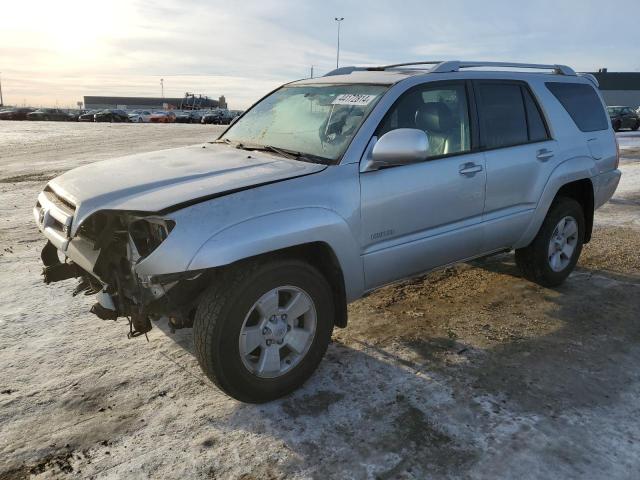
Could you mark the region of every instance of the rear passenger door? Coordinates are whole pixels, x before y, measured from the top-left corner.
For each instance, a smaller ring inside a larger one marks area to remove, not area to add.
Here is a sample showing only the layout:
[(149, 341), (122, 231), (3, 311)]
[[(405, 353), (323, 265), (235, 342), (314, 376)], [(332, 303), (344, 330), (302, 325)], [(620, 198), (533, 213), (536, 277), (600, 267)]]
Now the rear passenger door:
[(511, 247), (520, 237), (531, 220), (542, 189), (552, 167), (554, 156), (555, 142), (550, 138), (549, 131), (538, 103), (529, 86), (523, 81), (505, 81), (484, 80), (473, 82), (477, 101), (480, 131), (480, 145), (485, 154), (487, 182), (483, 220), (484, 248), (485, 252)]

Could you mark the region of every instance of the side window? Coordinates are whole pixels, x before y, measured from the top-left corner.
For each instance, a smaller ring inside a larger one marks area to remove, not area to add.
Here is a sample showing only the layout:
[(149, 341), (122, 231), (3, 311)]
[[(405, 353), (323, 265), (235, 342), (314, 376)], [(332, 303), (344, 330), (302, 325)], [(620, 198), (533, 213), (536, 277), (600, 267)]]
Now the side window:
[(539, 108), (528, 89), (523, 87), (522, 89), (527, 116), (527, 121), (529, 137), (529, 141), (534, 142), (546, 140), (550, 138)]
[(378, 129), (377, 136), (379, 137), (392, 130), (400, 128), (413, 128), (425, 131), (429, 140), (429, 156), (433, 157), (458, 153), (469, 151), (471, 147), (468, 106), (465, 83), (454, 84), (427, 84), (411, 89), (400, 97), (387, 114)]
[(601, 102), (593, 87), (587, 84), (556, 82), (549, 82), (545, 85), (564, 107), (580, 130), (586, 132), (605, 130), (609, 129), (609, 122)]
[(519, 84), (479, 82), (477, 86), (481, 141), (483, 147), (488, 149), (504, 147), (527, 143), (529, 138), (526, 114), (523, 98)]

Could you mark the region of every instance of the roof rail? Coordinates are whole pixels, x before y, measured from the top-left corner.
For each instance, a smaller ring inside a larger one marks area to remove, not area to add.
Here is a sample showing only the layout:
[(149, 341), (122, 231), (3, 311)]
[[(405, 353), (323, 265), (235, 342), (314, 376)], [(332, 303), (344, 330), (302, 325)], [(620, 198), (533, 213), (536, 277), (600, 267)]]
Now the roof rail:
[(444, 63), (441, 61), (423, 61), (419, 62), (415, 62), (403, 63), (393, 64), (381, 66), (367, 67), (366, 70), (371, 71), (383, 71), (387, 69), (395, 68), (404, 66), (425, 65), (438, 65)]
[(600, 86), (599, 82), (595, 76), (593, 74), (589, 73), (577, 73), (578, 76), (586, 78), (592, 82), (595, 86), (599, 88)]
[(538, 69), (553, 70), (555, 74), (573, 76), (577, 76), (574, 70), (568, 66), (555, 64), (530, 64), (522, 63), (500, 62), (474, 61), (447, 61), (440, 63), (431, 70), (431, 73), (439, 73), (456, 72), (463, 68), (488, 67), (511, 68), (534, 69)]
[(352, 66), (339, 68), (329, 72), (325, 76), (349, 74), (355, 71), (382, 71), (395, 68), (409, 66), (430, 65), (429, 73), (440, 73), (457, 72), (464, 68), (488, 67), (507, 68), (532, 69), (550, 70), (559, 75), (576, 76), (576, 72), (568, 66), (556, 64), (536, 64), (501, 62), (479, 61), (464, 61), (455, 60), (451, 61), (424, 61), (393, 64), (381, 66), (361, 67)]
[(359, 71), (366, 70), (366, 67), (347, 66), (343, 67), (337, 68), (326, 73), (324, 76), (346, 75), (350, 74), (355, 71)]

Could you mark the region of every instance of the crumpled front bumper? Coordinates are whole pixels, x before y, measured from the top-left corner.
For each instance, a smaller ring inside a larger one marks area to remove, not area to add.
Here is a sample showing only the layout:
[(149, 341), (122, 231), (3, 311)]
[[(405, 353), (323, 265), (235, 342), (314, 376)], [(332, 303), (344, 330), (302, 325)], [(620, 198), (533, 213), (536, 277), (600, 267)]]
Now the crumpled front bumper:
[(93, 243), (81, 237), (70, 238), (71, 225), (73, 221), (74, 211), (73, 206), (67, 204), (56, 195), (53, 191), (44, 189), (38, 197), (38, 201), (33, 209), (34, 218), (39, 229), (54, 247), (85, 271), (92, 272), (101, 250), (94, 249)]

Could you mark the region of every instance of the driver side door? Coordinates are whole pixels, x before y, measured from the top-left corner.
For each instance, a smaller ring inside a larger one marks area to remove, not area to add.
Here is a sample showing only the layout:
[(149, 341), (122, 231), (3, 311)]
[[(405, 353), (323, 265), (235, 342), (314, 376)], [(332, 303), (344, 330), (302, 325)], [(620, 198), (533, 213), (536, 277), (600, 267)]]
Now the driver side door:
[(472, 90), (468, 82), (431, 82), (414, 87), (402, 95), (389, 111), (376, 132), (377, 139), (394, 128), (417, 128), (426, 132), (429, 140), (429, 157), (422, 162), (360, 173), (361, 193), (362, 249), (365, 278), (365, 288), (369, 290), (394, 281), (444, 265), (476, 256), (482, 253), (482, 215), (484, 206), (486, 177), (484, 154), (475, 150), (478, 141), (472, 135), (478, 128), (472, 128), (473, 109)]

